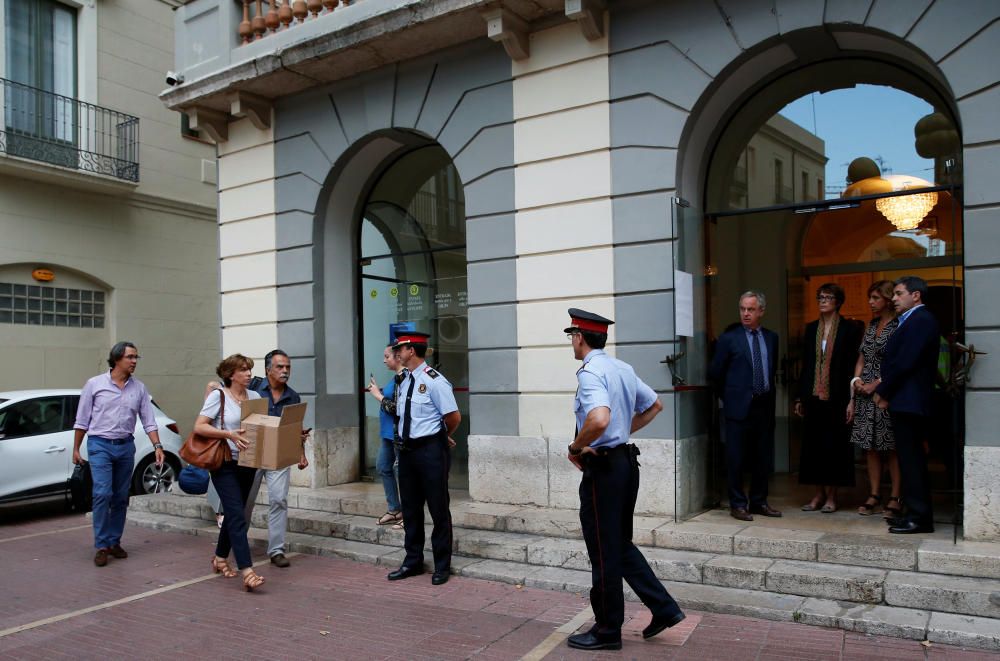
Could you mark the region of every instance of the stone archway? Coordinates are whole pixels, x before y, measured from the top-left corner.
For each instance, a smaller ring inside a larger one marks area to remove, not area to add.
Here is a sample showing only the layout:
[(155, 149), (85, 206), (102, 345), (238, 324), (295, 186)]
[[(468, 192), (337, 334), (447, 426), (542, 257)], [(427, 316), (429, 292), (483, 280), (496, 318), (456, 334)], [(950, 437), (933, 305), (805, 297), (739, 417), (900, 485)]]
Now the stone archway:
[[(446, 151), (458, 172), (464, 190), (467, 228), (469, 297), (469, 324), (475, 324), (489, 298), (490, 272), (498, 267), (493, 253), (497, 221), (506, 220), (513, 206), (512, 96), (509, 59), (491, 44), (474, 44), (442, 52), (404, 65), (394, 65), (319, 89), (278, 100), (274, 112), (274, 205), (279, 235), (283, 224), (298, 233), (294, 246), (277, 254), (277, 344), (295, 346), (305, 358), (305, 380), (314, 393), (316, 453), (324, 468), (314, 474), (314, 486), (354, 481), (358, 476), (359, 385), (357, 379), (357, 320), (355, 232), (361, 205), (378, 175), (395, 159), (417, 146), (436, 143)], [(485, 361), (476, 355), (481, 348), (470, 346), (469, 365), (471, 383), (487, 382), (476, 377), (486, 371)], [(471, 392), (472, 421), (476, 420), (477, 392)]]
[[(989, 184), (1000, 161), (999, 130), (988, 109), (997, 107), (997, 72), (981, 64), (995, 57), (1000, 7), (971, 8), (959, 21), (942, 2), (904, 8), (865, 4), (720, 2), (716, 7), (698, 3), (651, 5), (614, 11), (612, 24), (612, 93), (624, 100), (612, 112), (612, 122), (638, 110), (644, 94), (665, 102), (670, 112), (656, 110), (667, 134), (658, 141), (619, 141), (620, 153), (646, 153), (642, 163), (612, 162), (612, 178), (630, 182), (619, 190), (632, 198), (619, 202), (623, 212), (641, 209), (640, 197), (665, 188), (689, 199), (702, 201), (710, 184), (707, 175), (723, 129), (743, 112), (746, 125), (755, 125), (778, 109), (751, 102), (760, 90), (784, 77), (788, 94), (808, 81), (802, 71), (827, 69), (832, 88), (844, 85), (851, 74), (829, 70), (836, 59), (851, 59), (875, 65), (853, 75), (861, 82), (885, 82), (928, 99), (935, 99), (954, 116), (963, 136), (966, 217), (965, 244), (971, 247), (965, 259), (967, 300), (976, 300), (1000, 284), (997, 255), (975, 245), (996, 245), (1000, 215), (1000, 191)], [(1000, 539), (1000, 512), (989, 477), (1000, 463), (996, 434), (999, 395), (987, 390), (1000, 383), (1000, 370), (983, 364), (966, 398), (965, 535), (971, 539)], [(995, 313), (971, 308), (966, 314), (968, 337), (989, 347), (994, 340)], [(659, 66), (672, 72), (640, 76), (653, 65), (638, 54), (641, 49), (659, 50)], [(665, 166), (657, 173), (643, 175), (636, 168), (647, 168), (654, 157)]]

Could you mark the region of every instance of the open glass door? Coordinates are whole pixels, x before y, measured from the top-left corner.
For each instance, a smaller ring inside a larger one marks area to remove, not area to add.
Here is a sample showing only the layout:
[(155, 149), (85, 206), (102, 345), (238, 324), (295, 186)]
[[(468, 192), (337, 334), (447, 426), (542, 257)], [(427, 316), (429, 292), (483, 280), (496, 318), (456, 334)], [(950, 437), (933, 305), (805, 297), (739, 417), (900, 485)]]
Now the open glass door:
[(715, 490), (711, 482), (713, 460), (710, 433), (712, 426), (712, 393), (707, 381), (707, 362), (708, 358), (703, 230), (703, 217), (700, 210), (681, 198), (672, 198), (674, 280), (674, 325), (672, 339), (672, 352), (665, 360), (671, 372), (674, 425), (674, 440), (675, 520), (682, 521), (711, 508)]

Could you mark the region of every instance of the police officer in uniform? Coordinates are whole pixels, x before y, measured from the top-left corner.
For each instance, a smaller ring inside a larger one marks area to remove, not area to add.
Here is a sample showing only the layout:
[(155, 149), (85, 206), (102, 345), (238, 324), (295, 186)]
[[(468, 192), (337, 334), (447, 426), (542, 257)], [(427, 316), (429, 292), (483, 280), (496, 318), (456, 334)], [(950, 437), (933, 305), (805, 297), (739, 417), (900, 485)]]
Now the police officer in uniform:
[(569, 647), (588, 650), (621, 649), (621, 630), (624, 620), (624, 601), (622, 579), (626, 581), (652, 613), (652, 620), (641, 634), (648, 639), (686, 619), (684, 613), (655, 576), (644, 557), (632, 541), (633, 515), (639, 487), (639, 449), (629, 443), (629, 434), (646, 426), (663, 409), (655, 392), (636, 375), (630, 365), (604, 353), (608, 326), (615, 322), (595, 314), (571, 307), (571, 325), (564, 330), (572, 341), (575, 358), (584, 363), (577, 373), (578, 387), (575, 402), (576, 432), (567, 457), (583, 474), (579, 490), (581, 525), (592, 568), (591, 605), (597, 622), (589, 631), (571, 636), (568, 641)]
[(454, 444), (451, 438), (461, 419), (451, 385), (443, 375), (425, 364), (428, 333), (409, 332), (399, 336), (394, 347), (408, 373), (397, 388), (397, 402), (399, 450), (399, 484), (404, 526), (406, 555), (401, 566), (388, 574), (389, 581), (400, 580), (424, 573), (423, 555), (424, 537), (424, 504), (426, 504), (433, 521), (431, 540), (434, 559), (433, 585), (441, 585), (449, 579), (452, 550), (452, 524), (449, 506), (448, 477), (450, 466), (450, 449)]

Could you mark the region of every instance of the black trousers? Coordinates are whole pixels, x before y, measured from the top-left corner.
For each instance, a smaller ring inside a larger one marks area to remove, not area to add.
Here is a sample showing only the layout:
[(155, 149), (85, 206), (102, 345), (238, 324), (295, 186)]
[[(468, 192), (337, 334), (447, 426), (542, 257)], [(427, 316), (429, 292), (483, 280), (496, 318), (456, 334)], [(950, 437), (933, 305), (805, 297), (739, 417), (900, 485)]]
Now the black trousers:
[(219, 496), (224, 514), (223, 525), (220, 532), (215, 553), (218, 557), (227, 558), (232, 550), (239, 569), (244, 569), (252, 566), (251, 554), (247, 535), (249, 524), (244, 511), (257, 469), (239, 466), (237, 461), (224, 461), (220, 468), (211, 472), (211, 479)]
[(592, 568), (591, 604), (597, 625), (602, 633), (620, 631), (624, 620), (623, 578), (655, 616), (672, 616), (682, 611), (656, 577), (638, 548), (632, 543), (634, 510), (639, 486), (639, 465), (631, 445), (623, 445), (600, 456), (587, 455), (580, 487), (580, 521)]
[[(734, 508), (745, 508), (749, 506), (761, 506), (767, 504), (768, 488), (768, 475), (770, 471), (774, 431), (774, 402), (773, 395), (766, 395), (752, 399), (747, 417), (743, 420), (725, 419), (726, 441), (725, 451), (727, 471), (729, 507)], [(743, 487), (743, 474), (748, 462), (751, 475), (749, 502)]]
[(896, 449), (900, 467), (901, 481), (901, 495), (907, 510), (906, 518), (920, 525), (933, 526), (932, 502), (927, 457), (923, 448), (923, 432), (929, 428), (930, 421), (924, 416), (914, 414), (893, 412), (889, 410), (896, 442)]
[(431, 539), (435, 571), (442, 571), (450, 568), (452, 552), (452, 525), (448, 487), (448, 475), (450, 468), (450, 452), (445, 434), (421, 447), (410, 449), (405, 446), (399, 451), (398, 468), (400, 498), (404, 524), (406, 556), (402, 565), (406, 567), (422, 567), (425, 537), (424, 520), (424, 508), (425, 502), (433, 522)]

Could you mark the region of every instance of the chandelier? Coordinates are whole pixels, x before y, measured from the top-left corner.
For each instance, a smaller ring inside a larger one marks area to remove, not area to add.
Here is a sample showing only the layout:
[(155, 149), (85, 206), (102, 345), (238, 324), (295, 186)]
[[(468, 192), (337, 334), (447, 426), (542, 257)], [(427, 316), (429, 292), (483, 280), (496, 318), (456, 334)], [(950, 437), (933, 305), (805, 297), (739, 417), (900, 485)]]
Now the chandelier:
[[(931, 210), (937, 204), (938, 196), (937, 192), (923, 192), (876, 199), (876, 209), (900, 231), (915, 230)], [(901, 191), (931, 187), (931, 183), (919, 178), (900, 175), (893, 175), (883, 178), (890, 183), (893, 191)]]

